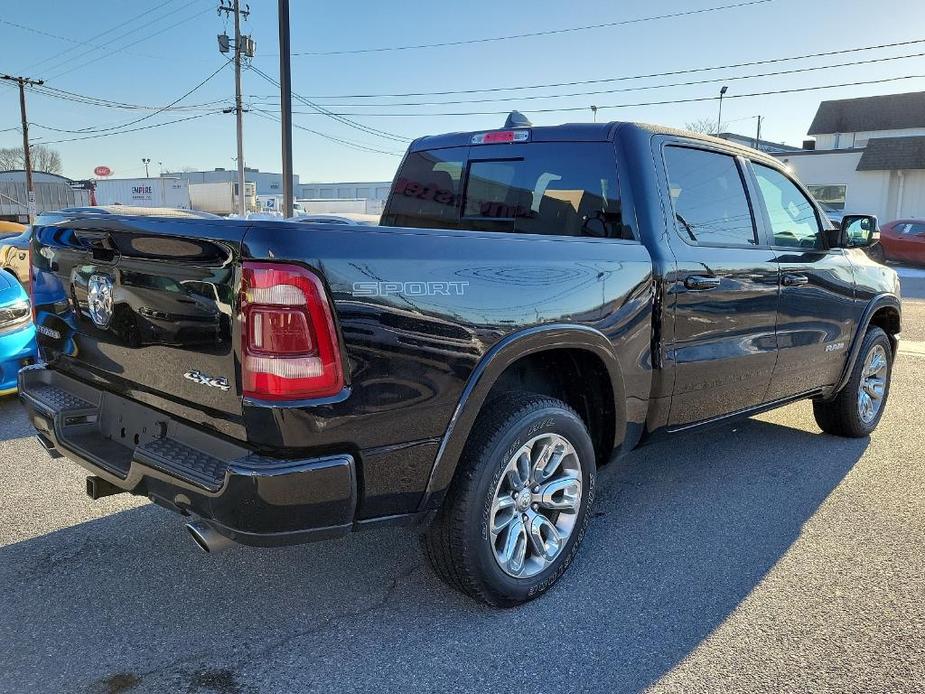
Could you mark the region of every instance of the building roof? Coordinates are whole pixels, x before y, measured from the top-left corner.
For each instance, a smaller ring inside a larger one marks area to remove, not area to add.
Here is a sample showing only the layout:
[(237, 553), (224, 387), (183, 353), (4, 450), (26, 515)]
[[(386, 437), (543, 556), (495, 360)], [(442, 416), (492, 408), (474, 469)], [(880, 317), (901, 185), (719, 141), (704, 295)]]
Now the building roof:
[(871, 138), (863, 152), (857, 167), (857, 171), (871, 171), (917, 169), (925, 169), (925, 136)]
[(808, 131), (809, 135), (904, 129), (925, 127), (925, 92), (911, 92), (907, 93), (827, 101), (821, 103)]
[(724, 132), (717, 135), (719, 138), (730, 141), (770, 153), (799, 151), (803, 148), (761, 139), (757, 140), (754, 137), (730, 132)]

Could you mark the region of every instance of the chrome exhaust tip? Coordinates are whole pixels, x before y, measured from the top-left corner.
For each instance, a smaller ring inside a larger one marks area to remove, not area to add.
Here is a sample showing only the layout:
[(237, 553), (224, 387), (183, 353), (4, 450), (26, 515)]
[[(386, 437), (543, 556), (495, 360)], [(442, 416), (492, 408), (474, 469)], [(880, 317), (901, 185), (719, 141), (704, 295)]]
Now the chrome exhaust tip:
[(235, 544), (234, 541), (224, 536), (207, 523), (201, 520), (197, 520), (186, 524), (186, 528), (200, 549), (207, 553), (214, 554), (222, 551)]

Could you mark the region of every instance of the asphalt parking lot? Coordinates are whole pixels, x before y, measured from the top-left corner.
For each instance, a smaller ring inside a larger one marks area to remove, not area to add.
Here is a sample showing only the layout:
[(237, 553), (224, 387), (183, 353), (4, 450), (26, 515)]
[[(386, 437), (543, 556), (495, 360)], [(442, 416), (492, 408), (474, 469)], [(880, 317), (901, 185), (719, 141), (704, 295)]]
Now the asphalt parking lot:
[(925, 272), (911, 271), (904, 279), (905, 339), (885, 417), (870, 440), (844, 440), (820, 434), (806, 402), (680, 441), (649, 446), (602, 472), (596, 514), (578, 560), (560, 583), (542, 599), (508, 612), (485, 608), (444, 587), (431, 572), (413, 535), (402, 530), (376, 531), (320, 544), (273, 550), (237, 548), (213, 557), (198, 552), (178, 517), (141, 500), (117, 496), (92, 503), (84, 494), (84, 475), (76, 465), (50, 460), (35, 442), (15, 398), (0, 403), (0, 692), (111, 692), (478, 691), (561, 692), (584, 691), (925, 691), (925, 439), (921, 395), (925, 386)]

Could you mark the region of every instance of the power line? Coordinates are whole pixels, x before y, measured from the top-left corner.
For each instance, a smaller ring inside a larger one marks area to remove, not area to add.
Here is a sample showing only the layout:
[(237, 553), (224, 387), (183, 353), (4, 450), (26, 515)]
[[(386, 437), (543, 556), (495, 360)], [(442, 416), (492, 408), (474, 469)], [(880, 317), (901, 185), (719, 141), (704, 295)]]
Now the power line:
[(631, 19), (573, 27), (482, 38), (400, 46), (322, 51), (305, 51), (292, 53), (293, 56), (326, 56), (349, 55), (392, 52), (482, 44), (516, 39), (531, 38), (622, 26), (653, 21), (684, 17), (725, 10), (765, 4), (775, 0), (749, 0), (743, 2)]
[[(83, 42), (85, 44), (90, 44), (97, 39), (105, 36), (154, 12), (164, 8), (178, 0), (167, 0), (159, 5), (149, 6), (139, 13), (109, 28), (90, 37)], [(30, 69), (41, 66), (53, 61), (60, 63), (65, 55), (78, 49), (76, 45), (59, 52), (48, 56), (37, 63), (33, 64)], [(78, 59), (93, 50), (79, 54), (75, 59)]]
[(230, 61), (225, 61), (221, 66), (195, 86), (168, 104), (144, 116), (128, 122), (108, 127), (96, 128), (91, 127), (80, 129), (64, 129), (34, 124), (41, 128), (51, 130), (56, 132), (81, 134), (90, 133), (100, 133), (109, 132), (122, 129), (126, 127), (131, 126), (151, 118), (169, 109), (198, 90), (215, 77), (230, 64)]
[[(141, 126), (116, 132), (95, 134), (78, 137), (49, 141), (39, 142), (35, 144), (48, 145), (108, 137), (146, 130), (165, 126), (188, 121), (222, 113), (220, 110), (207, 113), (197, 114), (169, 121)], [(45, 127), (40, 125), (37, 127)]]
[[(95, 48), (77, 56), (74, 60), (78, 60), (82, 57), (97, 50), (105, 49), (107, 52), (90, 60), (73, 66), (65, 70), (52, 75), (50, 79), (56, 79), (110, 57), (114, 54), (125, 51), (129, 47), (151, 39), (187, 22), (201, 15), (211, 11), (211, 8), (206, 8), (186, 17), (177, 22), (162, 28), (139, 39), (130, 41), (120, 46), (113, 48), (108, 48), (108, 44), (104, 44), (101, 48)], [(147, 29), (147, 25), (126, 31), (121, 37), (121, 39), (139, 31)], [(162, 16), (154, 21), (159, 21), (188, 7), (187, 4)], [(112, 41), (117, 41), (120, 37), (118, 37)]]
[[(58, 34), (56, 34), (25, 25), (0, 18), (0, 23), (17, 28), (24, 31), (66, 42), (78, 45), (93, 46), (100, 48), (89, 41), (82, 41)], [(164, 56), (151, 55), (147, 54), (135, 53), (133, 55), (150, 59), (163, 59)]]
[(39, 88), (33, 88), (32, 91), (37, 94), (70, 102), (112, 109), (127, 110), (138, 110), (159, 111), (163, 110), (180, 111), (188, 111), (206, 108), (227, 102), (227, 99), (216, 99), (211, 101), (169, 108), (164, 106), (134, 104), (115, 101), (102, 98), (83, 95), (45, 85)]
[[(725, 100), (804, 92), (885, 83), (913, 79), (925, 78), (925, 74), (920, 75), (906, 75), (877, 79), (795, 88), (726, 95)], [(474, 116), (507, 115), (509, 110), (493, 111), (390, 113), (359, 114), (355, 113), (334, 113), (339, 116), (384, 117), (422, 117), (451, 116), (455, 117)], [(668, 105), (715, 101), (719, 97), (710, 96), (631, 103), (604, 105), (597, 105), (598, 110), (663, 105)], [(589, 106), (576, 106), (572, 107), (561, 107), (530, 109), (524, 109), (523, 113), (557, 113), (587, 111)], [(293, 112), (300, 115), (317, 115), (313, 112)]]
[(421, 92), (358, 94), (318, 95), (308, 97), (314, 99), (383, 98), (398, 98), (432, 96), (447, 96), (463, 94), (472, 94), (527, 90), (610, 83), (659, 77), (669, 77), (702, 72), (749, 67), (853, 53), (914, 45), (925, 43), (925, 38), (842, 49), (784, 57), (757, 60), (721, 65), (680, 69), (667, 71), (615, 77), (528, 85)]
[[(383, 150), (374, 147), (340, 138), (303, 126), (299, 124), (293, 123), (293, 127), (310, 133), (333, 142), (362, 151), (377, 153), (393, 156), (402, 156), (402, 153)], [(260, 117), (278, 123), (282, 122), (275, 113), (268, 111), (254, 108), (253, 112)]]
[[(353, 121), (340, 114), (336, 114), (322, 107), (292, 91), (292, 96), (304, 104), (315, 110), (319, 114), (333, 119), (347, 126), (375, 136), (394, 141), (404, 143), (410, 141), (410, 138), (406, 138), (389, 132), (376, 129)], [(251, 64), (250, 69), (275, 86), (280, 87), (279, 83), (273, 78)]]
[(913, 54), (846, 62), (828, 65), (797, 68), (746, 75), (720, 77), (671, 83), (591, 91), (553, 94), (527, 95), (429, 102), (423, 101), (350, 104), (322, 104), (326, 108), (363, 108), (409, 106), (438, 106), (481, 103), (521, 102), (523, 101), (568, 98), (671, 88), (763, 78), (775, 76), (789, 75), (854, 66), (874, 64), (899, 60), (925, 57), (925, 51)]

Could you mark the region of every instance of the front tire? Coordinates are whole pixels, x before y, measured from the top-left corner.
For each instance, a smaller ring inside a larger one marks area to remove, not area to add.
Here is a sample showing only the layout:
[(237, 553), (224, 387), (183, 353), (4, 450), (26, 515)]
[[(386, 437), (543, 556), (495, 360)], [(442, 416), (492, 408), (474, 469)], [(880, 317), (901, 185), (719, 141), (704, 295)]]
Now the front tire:
[(513, 393), (487, 404), (475, 425), (459, 464), (459, 469), (442, 508), (423, 540), (426, 552), (437, 574), (451, 586), (474, 598), (494, 606), (509, 607), (534, 599), (550, 588), (563, 574), (575, 555), (589, 521), (596, 477), (596, 463), (592, 441), (583, 420), (567, 405), (557, 399), (526, 393)]
[(866, 334), (859, 354), (846, 385), (833, 400), (827, 402), (813, 401), (813, 411), (817, 423), (824, 432), (842, 437), (859, 438), (870, 435), (877, 426), (883, 414), (889, 393), (893, 359), (892, 345), (886, 333), (878, 327), (871, 327)]

